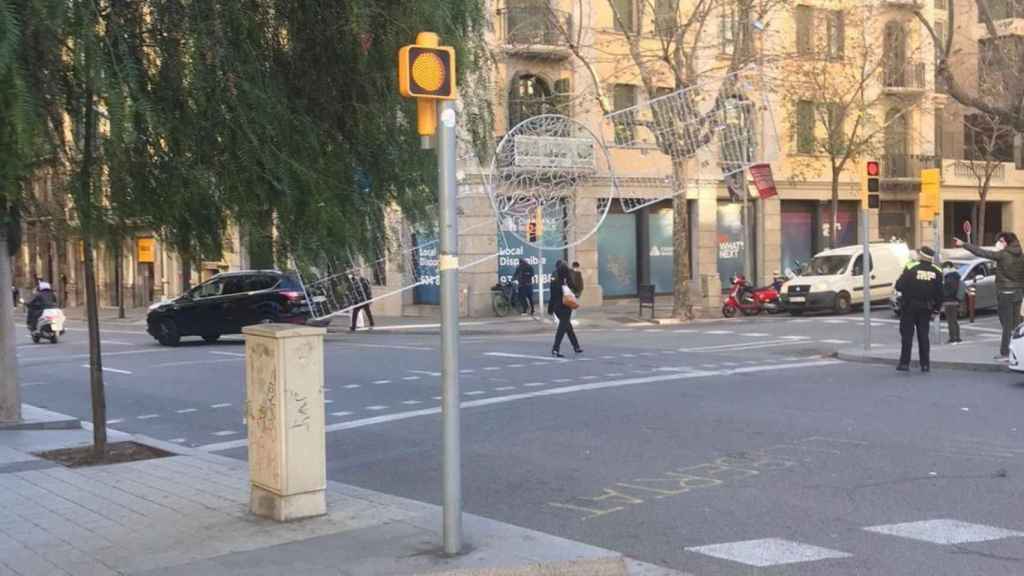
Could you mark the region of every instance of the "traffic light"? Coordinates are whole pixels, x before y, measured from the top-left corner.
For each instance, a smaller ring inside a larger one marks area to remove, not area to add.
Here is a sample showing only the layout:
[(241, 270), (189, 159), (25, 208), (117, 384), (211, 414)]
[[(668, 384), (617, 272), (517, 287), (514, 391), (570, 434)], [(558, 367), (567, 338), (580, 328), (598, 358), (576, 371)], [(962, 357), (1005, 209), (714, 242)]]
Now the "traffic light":
[(527, 233), (529, 242), (536, 242), (539, 236), (543, 235), (543, 210), (541, 207), (537, 207), (534, 212), (534, 217), (527, 223)]
[(876, 209), (880, 207), (880, 198), (879, 194), (880, 190), (880, 166), (878, 161), (867, 161), (865, 164), (864, 176), (862, 188), (862, 204), (863, 208)]
[(531, 242), (536, 242), (537, 238), (537, 222), (532, 221), (527, 224), (528, 240)]
[(939, 169), (921, 169), (921, 190), (919, 196), (919, 220), (924, 221), (931, 221), (937, 217), (941, 212), (941, 173)]
[(450, 47), (440, 46), (438, 34), (428, 32), (422, 32), (417, 35), (416, 44), (404, 46), (399, 50), (398, 67), (399, 90), (402, 97), (415, 98), (417, 102), (418, 123), (418, 133), (423, 136), (432, 136), (436, 133), (437, 117), (437, 106), (433, 100), (457, 100), (456, 73), (456, 61), (454, 49)]

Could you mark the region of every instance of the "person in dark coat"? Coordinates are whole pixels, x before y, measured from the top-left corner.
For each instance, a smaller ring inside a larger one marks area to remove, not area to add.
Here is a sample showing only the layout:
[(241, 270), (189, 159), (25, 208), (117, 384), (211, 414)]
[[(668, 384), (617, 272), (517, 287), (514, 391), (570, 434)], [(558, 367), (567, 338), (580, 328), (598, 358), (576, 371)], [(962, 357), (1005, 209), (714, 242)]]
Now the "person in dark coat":
[(908, 371), (914, 336), (916, 329), (919, 348), (920, 367), (922, 372), (930, 372), (930, 353), (929, 328), (932, 315), (938, 313), (943, 300), (943, 288), (942, 271), (933, 263), (934, 251), (928, 246), (918, 249), (919, 259), (908, 263), (894, 288), (902, 294), (900, 329), (901, 337), (901, 352), (897, 371)]
[(531, 316), (535, 314), (535, 307), (533, 291), (533, 285), (534, 269), (526, 260), (521, 258), (515, 271), (513, 277), (518, 283), (518, 296), (521, 307), (521, 313), (526, 315), (527, 309), (527, 303), (529, 306), (529, 313)]
[(31, 300), (27, 305), (27, 325), (30, 330), (34, 332), (36, 328), (38, 321), (44, 310), (58, 307), (56, 296), (53, 292), (49, 283), (41, 281), (38, 285), (38, 289)]
[(571, 322), (571, 316), (572, 310), (563, 304), (563, 286), (569, 287), (571, 282), (571, 272), (567, 264), (560, 260), (556, 264), (556, 270), (550, 285), (550, 296), (548, 308), (548, 313), (554, 315), (558, 321), (554, 344), (551, 353), (553, 357), (564, 358), (560, 351), (560, 347), (563, 337), (567, 334), (576, 354), (583, 353)]
[(994, 358), (1003, 362), (1008, 359), (1010, 339), (1013, 331), (1021, 321), (1020, 315), (1021, 305), (1024, 298), (1024, 252), (1016, 235), (1011, 232), (1002, 232), (997, 237), (995, 250), (987, 250), (955, 238), (956, 245), (979, 257), (990, 259), (996, 262), (995, 280), (999, 315), (1002, 331), (999, 355)]
[(959, 322), (959, 316), (960, 304), (965, 292), (961, 277), (954, 263), (948, 261), (943, 264), (944, 273), (943, 278), (943, 311), (945, 315), (949, 334), (949, 344), (957, 344), (961, 342)]
[(570, 288), (578, 300), (581, 297), (584, 289), (584, 281), (579, 262), (575, 261), (572, 263), (571, 274), (571, 284)]
[(357, 305), (352, 310), (352, 315), (350, 331), (355, 331), (358, 317), (360, 311), (364, 311), (368, 322), (371, 328), (375, 325), (369, 302), (372, 298), (372, 292), (368, 281), (363, 277), (350, 276), (350, 301)]

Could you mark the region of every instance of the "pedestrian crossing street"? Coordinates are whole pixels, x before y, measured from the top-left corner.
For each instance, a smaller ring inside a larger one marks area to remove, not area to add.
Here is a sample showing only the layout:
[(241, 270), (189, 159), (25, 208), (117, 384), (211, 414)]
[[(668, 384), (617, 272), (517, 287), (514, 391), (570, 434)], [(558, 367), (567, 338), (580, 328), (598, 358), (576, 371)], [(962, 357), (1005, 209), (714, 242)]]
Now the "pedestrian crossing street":
[[(775, 537), (709, 544), (685, 548), (688, 552), (701, 555), (732, 564), (760, 568), (838, 560), (856, 561), (857, 554), (835, 548), (833, 543), (796, 541)], [(888, 539), (908, 540), (943, 548), (1008, 539), (1024, 538), (1024, 532), (1005, 528), (967, 522), (955, 519), (939, 518), (891, 524), (864, 526), (859, 530), (879, 538), (872, 544), (873, 549), (893, 544)]]

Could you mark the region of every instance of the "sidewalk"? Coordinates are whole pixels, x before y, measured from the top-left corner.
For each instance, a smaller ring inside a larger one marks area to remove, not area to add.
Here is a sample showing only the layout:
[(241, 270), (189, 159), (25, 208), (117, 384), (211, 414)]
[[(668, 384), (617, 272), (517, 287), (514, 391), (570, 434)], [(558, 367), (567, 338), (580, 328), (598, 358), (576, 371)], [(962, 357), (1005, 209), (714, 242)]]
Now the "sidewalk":
[[(930, 364), (933, 369), (950, 369), (991, 372), (1004, 372), (1008, 370), (1007, 364), (993, 359), (999, 348), (999, 337), (975, 337), (965, 334), (965, 338), (971, 338), (960, 344), (954, 345), (943, 344), (937, 346), (932, 342)], [(873, 343), (870, 351), (864, 350), (863, 346), (839, 350), (837, 358), (848, 361), (890, 365), (895, 367), (898, 362), (900, 352), (899, 343), (883, 344)], [(917, 346), (915, 342), (912, 358), (912, 368), (918, 368), (917, 353)]]
[(129, 574), (138, 576), (207, 575), (385, 575), (444, 574), (450, 576), (678, 576), (682, 573), (626, 559), (615, 552), (467, 514), (464, 525), (467, 554), (449, 559), (440, 555), (440, 507), (333, 482), (328, 482), (328, 516), (282, 524), (249, 515), (247, 463), (141, 437), (111, 432), (110, 442), (129, 439), (175, 453), (170, 457), (123, 464), (72, 469), (32, 456), (32, 452), (89, 444), (92, 433), (81, 430), (0, 431), (0, 537), (0, 576)]

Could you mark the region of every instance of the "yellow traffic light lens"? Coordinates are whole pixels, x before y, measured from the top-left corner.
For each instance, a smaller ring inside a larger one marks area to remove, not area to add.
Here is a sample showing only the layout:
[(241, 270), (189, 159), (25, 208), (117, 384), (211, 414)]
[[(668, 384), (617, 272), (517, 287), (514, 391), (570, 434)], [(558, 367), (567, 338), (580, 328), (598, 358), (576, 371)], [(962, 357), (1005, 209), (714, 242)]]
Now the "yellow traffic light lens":
[(445, 82), (446, 76), (445, 65), (441, 58), (436, 54), (432, 52), (424, 52), (416, 56), (412, 66), (412, 78), (416, 85), (428, 92), (434, 92), (442, 88)]

